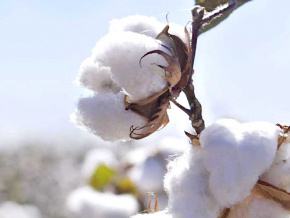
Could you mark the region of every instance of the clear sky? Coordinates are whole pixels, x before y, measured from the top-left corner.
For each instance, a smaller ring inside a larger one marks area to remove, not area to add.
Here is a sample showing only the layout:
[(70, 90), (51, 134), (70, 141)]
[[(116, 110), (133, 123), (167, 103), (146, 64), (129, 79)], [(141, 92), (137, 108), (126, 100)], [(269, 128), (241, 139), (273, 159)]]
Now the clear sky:
[[(185, 26), (190, 19), (190, 9), (195, 3), (190, 0), (161, 0), (157, 1), (149, 0), (126, 0), (122, 1), (112, 0), (57, 1), (15, 0), (6, 1), (0, 0), (0, 90), (1, 94), (0, 109), (0, 134), (9, 137), (24, 133), (45, 133), (54, 137), (61, 133), (69, 134), (79, 132), (69, 121), (69, 115), (74, 109), (75, 104), (84, 91), (80, 88), (74, 86), (72, 82), (76, 77), (81, 62), (89, 56), (94, 45), (108, 30), (110, 20), (136, 14), (154, 16), (161, 21), (165, 21), (165, 14), (169, 12), (169, 20)], [(237, 10), (225, 21), (217, 27), (201, 36), (199, 40), (195, 71), (195, 82), (198, 95), (204, 109), (204, 116), (208, 125), (221, 117), (230, 117), (245, 121), (263, 120), (275, 123), (290, 124), (290, 97), (289, 93), (290, 65), (290, 0), (279, 1), (279, 5), (275, 5), (269, 0), (253, 0)]]

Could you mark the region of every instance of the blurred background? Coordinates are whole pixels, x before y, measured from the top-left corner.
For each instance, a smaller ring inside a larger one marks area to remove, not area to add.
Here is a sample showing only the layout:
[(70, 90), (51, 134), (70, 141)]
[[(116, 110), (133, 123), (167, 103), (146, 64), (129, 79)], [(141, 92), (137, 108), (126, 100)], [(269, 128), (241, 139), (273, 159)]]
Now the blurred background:
[[(1, 94), (0, 109), (0, 217), (7, 218), (85, 218), (95, 217), (102, 218), (117, 217), (124, 218), (145, 209), (152, 191), (158, 196), (160, 210), (166, 206), (166, 196), (163, 190), (162, 179), (166, 169), (166, 159), (179, 154), (190, 144), (183, 131), (191, 131), (190, 123), (186, 116), (173, 106), (169, 112), (170, 122), (166, 128), (141, 141), (119, 142), (110, 143), (104, 142), (97, 137), (73, 126), (69, 120), (69, 115), (73, 112), (79, 97), (87, 92), (73, 84), (82, 61), (89, 56), (96, 42), (108, 32), (110, 20), (136, 14), (152, 16), (165, 23), (167, 12), (169, 21), (185, 26), (191, 19), (190, 9), (194, 6), (195, 2), (191, 0), (178, 1), (174, 0), (119, 1), (115, 0), (57, 1), (14, 0), (8, 1), (0, 0), (0, 90)], [(194, 79), (197, 95), (203, 106), (203, 114), (207, 126), (222, 117), (234, 118), (243, 121), (267, 121), (273, 123), (290, 124), (289, 108), (290, 54), (290, 15), (288, 11), (290, 2), (286, 0), (275, 2), (268, 0), (253, 0), (239, 8), (218, 26), (199, 36)], [(180, 101), (184, 102), (182, 95)]]

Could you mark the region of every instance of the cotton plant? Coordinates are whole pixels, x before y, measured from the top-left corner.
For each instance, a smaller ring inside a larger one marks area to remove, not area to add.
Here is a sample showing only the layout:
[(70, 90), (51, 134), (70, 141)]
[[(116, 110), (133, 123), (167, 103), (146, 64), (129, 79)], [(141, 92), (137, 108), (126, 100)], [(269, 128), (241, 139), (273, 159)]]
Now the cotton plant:
[[(78, 74), (77, 83), (94, 92), (93, 96), (80, 99), (75, 112), (72, 116), (72, 120), (76, 125), (89, 131), (108, 141), (138, 139), (147, 137), (166, 126), (169, 122), (169, 117), (167, 111), (172, 103), (188, 115), (193, 128), (192, 133), (184, 132), (191, 142), (182, 153), (167, 159), (167, 172), (163, 178), (161, 171), (154, 163), (159, 160), (153, 156), (143, 159), (131, 169), (132, 174), (131, 178), (144, 191), (148, 188), (149, 200), (145, 213), (135, 214), (132, 218), (150, 217), (167, 218), (202, 218), (249, 217), (253, 218), (264, 217), (290, 217), (290, 188), (289, 170), (290, 154), (289, 137), (290, 127), (263, 122), (242, 123), (233, 119), (222, 119), (206, 127), (202, 115), (202, 107), (195, 95), (193, 81), (194, 72), (193, 68), (198, 36), (217, 25), (237, 8), (247, 2), (247, 0), (232, 0), (222, 5), (215, 1), (205, 1), (197, 1), (200, 5), (195, 6), (192, 10), (193, 19), (190, 30), (171, 23), (164, 24), (151, 17), (133, 16), (111, 21), (110, 32), (97, 43), (90, 57), (84, 61)], [(163, 180), (163, 187), (168, 196), (168, 202), (165, 209), (158, 211), (158, 197), (149, 191), (155, 191), (161, 188), (161, 180)], [(189, 109), (176, 101), (183, 92), (189, 104)], [(155, 183), (149, 180), (150, 174), (154, 177)], [(184, 146), (182, 141), (175, 146)]]
[[(70, 193), (67, 199), (67, 209), (73, 214), (77, 216), (92, 217), (109, 217), (111, 213), (105, 210), (101, 213), (96, 210), (99, 204), (98, 202), (103, 202), (103, 198), (107, 196), (122, 200), (122, 196), (130, 196), (137, 202), (139, 209), (145, 209), (144, 207), (147, 203), (149, 199), (148, 191), (153, 192), (158, 198), (158, 208), (165, 209), (168, 199), (166, 194), (163, 189), (163, 178), (166, 171), (166, 159), (173, 155), (181, 154), (186, 149), (186, 145), (177, 147), (173, 145), (184, 140), (172, 137), (164, 137), (154, 147), (148, 148), (137, 146), (132, 146), (117, 152), (116, 147), (105, 147), (89, 150), (85, 156), (81, 170), (83, 177), (84, 184)], [(118, 201), (108, 203), (111, 207), (116, 207), (116, 211), (122, 207), (115, 206), (114, 203), (119, 204)], [(136, 213), (137, 209), (120, 216), (118, 217), (126, 216), (130, 216)], [(91, 212), (84, 212), (87, 208)], [(123, 213), (120, 209), (121, 215)]]

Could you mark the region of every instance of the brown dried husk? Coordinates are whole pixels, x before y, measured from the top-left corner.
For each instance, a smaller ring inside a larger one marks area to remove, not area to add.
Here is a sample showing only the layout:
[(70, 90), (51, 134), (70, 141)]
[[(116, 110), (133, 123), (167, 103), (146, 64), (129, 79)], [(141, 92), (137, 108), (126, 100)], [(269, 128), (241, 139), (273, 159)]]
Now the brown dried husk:
[(179, 37), (168, 33), (169, 25), (166, 26), (156, 38), (163, 42), (162, 46), (168, 50), (169, 54), (161, 50), (155, 50), (145, 53), (140, 59), (140, 65), (141, 67), (141, 62), (144, 57), (151, 54), (158, 54), (165, 58), (169, 66), (156, 65), (165, 70), (165, 77), (168, 84), (167, 87), (160, 92), (146, 99), (136, 102), (132, 101), (129, 96), (125, 96), (125, 106), (127, 111), (129, 109), (141, 116), (149, 123), (142, 127), (136, 127), (132, 126), (130, 130), (130, 137), (134, 139), (141, 139), (148, 136), (161, 128), (165, 127), (169, 121), (167, 110), (170, 106), (169, 101), (170, 97), (177, 98), (182, 90), (185, 88), (192, 73), (190, 56), (191, 52), (189, 34), (187, 30), (185, 30), (188, 38), (188, 45), (185, 44)]

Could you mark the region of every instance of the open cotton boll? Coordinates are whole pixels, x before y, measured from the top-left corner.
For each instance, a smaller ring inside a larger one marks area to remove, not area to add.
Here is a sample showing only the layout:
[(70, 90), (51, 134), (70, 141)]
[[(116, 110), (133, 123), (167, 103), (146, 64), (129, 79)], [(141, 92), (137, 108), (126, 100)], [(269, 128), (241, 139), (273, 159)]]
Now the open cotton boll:
[[(166, 24), (159, 21), (154, 17), (150, 17), (139, 15), (135, 15), (131, 16), (125, 17), (121, 19), (116, 19), (111, 21), (110, 30), (111, 32), (122, 31), (129, 31), (141, 34), (144, 34), (153, 38), (156, 38), (166, 25)], [(184, 27), (178, 24), (173, 23), (169, 23), (170, 28), (169, 29), (169, 33), (177, 36), (181, 38), (184, 42), (185, 43), (187, 43), (187, 39), (185, 34)]]
[(205, 154), (205, 159), (206, 167), (210, 174), (209, 181), (210, 190), (221, 205), (225, 207), (229, 207), (234, 204), (245, 199), (249, 195), (251, 190), (256, 183), (259, 176), (265, 172), (272, 165), (276, 153), (278, 136), (281, 130), (275, 125), (264, 122), (257, 122), (241, 124), (237, 121), (230, 119), (223, 119), (218, 121), (214, 124), (208, 127), (201, 133), (200, 142)]
[(162, 56), (157, 54), (150, 54), (142, 59), (142, 68), (139, 63), (142, 56), (148, 52), (156, 49), (163, 50), (168, 52), (165, 48), (161, 46), (161, 42), (153, 38), (143, 35), (131, 32), (119, 32), (117, 33), (110, 33), (101, 39), (97, 44), (93, 52), (93, 56), (96, 62), (99, 62), (106, 66), (110, 67), (114, 82), (118, 85), (123, 88), (126, 93), (131, 96), (133, 101), (144, 99), (163, 90), (167, 85), (164, 70), (157, 66), (156, 64), (164, 66), (168, 66), (168, 64)]
[(91, 177), (99, 165), (104, 165), (110, 168), (111, 168), (115, 169), (118, 165), (118, 162), (113, 152), (110, 149), (100, 148), (89, 151), (86, 155), (82, 168), (82, 173), (86, 179), (92, 178)]
[(261, 181), (262, 180), (271, 184), (277, 187), (285, 190), (290, 193), (290, 144), (288, 143), (284, 143), (279, 149), (277, 152), (275, 160), (271, 168), (264, 173), (261, 177)]
[(32, 205), (20, 205), (14, 202), (5, 202), (0, 205), (0, 217), (3, 218), (40, 218), (42, 217), (37, 207), (36, 207)]
[(172, 218), (172, 215), (168, 213), (168, 211), (166, 210), (162, 210), (164, 211), (160, 211), (155, 213), (148, 214), (144, 213), (145, 214), (140, 214), (130, 217), (133, 218)]
[(132, 15), (134, 16), (129, 16), (119, 19), (115, 19), (110, 22), (110, 30), (111, 32), (120, 31), (130, 31), (135, 32), (140, 34), (144, 34), (151, 37), (156, 38), (159, 33), (161, 32), (165, 25), (157, 20), (155, 17), (150, 17), (139, 15)]
[(175, 218), (215, 218), (219, 216), (221, 208), (211, 193), (208, 186), (208, 182), (209, 174), (206, 169), (204, 165), (204, 159), (202, 151), (200, 147), (192, 147), (182, 155), (169, 163), (168, 167), (168, 171), (165, 177), (164, 182), (164, 186), (168, 194), (169, 199), (168, 208), (170, 214)]
[(127, 218), (137, 213), (138, 209), (138, 203), (136, 199), (131, 195), (116, 195), (109, 193), (101, 193), (96, 191), (89, 187), (81, 187), (70, 194), (67, 200), (67, 205), (70, 210), (81, 218)]
[(85, 98), (81, 98), (79, 101), (76, 112), (71, 116), (71, 120), (78, 126), (86, 129), (101, 137), (102, 139), (107, 141), (122, 140), (127, 140), (131, 138), (129, 136), (130, 132), (130, 128), (132, 125), (137, 126), (144, 126), (147, 121), (140, 116), (133, 112), (129, 110), (125, 110), (124, 99), (125, 94), (121, 92), (116, 95), (110, 93), (108, 94), (99, 94), (92, 97)]
[[(154, 17), (151, 17), (139, 15), (135, 15), (131, 16), (125, 17), (121, 19), (115, 19), (111, 21), (110, 26), (110, 32), (123, 31), (129, 31), (141, 34), (144, 34), (153, 38), (156, 38), (166, 25), (166, 24), (159, 21)], [(184, 31), (184, 27), (178, 24), (173, 23), (169, 23), (170, 28), (169, 29), (169, 33), (175, 35), (176, 35), (182, 39), (185, 43), (187, 43), (187, 39)]]
[(105, 93), (110, 92), (117, 93), (122, 89), (114, 83), (112, 79), (112, 75), (109, 67), (102, 66), (100, 63), (94, 63), (93, 59), (91, 58), (87, 58), (82, 64), (80, 68), (78, 77), (76, 81), (76, 82), (84, 87), (89, 89), (95, 92), (96, 93)]
[(229, 213), (228, 218), (290, 218), (290, 216), (288, 212), (279, 204), (274, 201), (269, 199), (258, 198), (254, 198), (247, 202), (234, 206), (231, 210), (230, 215)]

